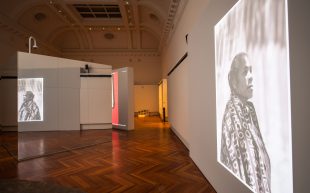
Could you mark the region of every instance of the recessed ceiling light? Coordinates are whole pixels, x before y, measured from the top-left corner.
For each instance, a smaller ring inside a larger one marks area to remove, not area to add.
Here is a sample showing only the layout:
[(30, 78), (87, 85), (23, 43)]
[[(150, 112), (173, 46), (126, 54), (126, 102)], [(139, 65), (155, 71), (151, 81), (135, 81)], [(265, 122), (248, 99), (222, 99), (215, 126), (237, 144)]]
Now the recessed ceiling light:
[(105, 30), (105, 27), (102, 27), (102, 30)]
[(53, 1), (49, 1), (50, 4), (53, 4)]
[(120, 27), (118, 27), (117, 30), (120, 30)]
[(126, 2), (127, 6), (129, 3), (127, 0)]
[(59, 10), (57, 11), (60, 13), (63, 11)]
[(104, 34), (104, 36), (105, 38), (110, 40), (114, 38), (114, 35), (111, 33), (108, 33)]
[(40, 22), (46, 19), (46, 15), (44, 13), (38, 12), (40, 13), (36, 13), (34, 16), (35, 19)]
[(91, 29), (93, 28), (89, 27), (89, 31), (93, 30)]

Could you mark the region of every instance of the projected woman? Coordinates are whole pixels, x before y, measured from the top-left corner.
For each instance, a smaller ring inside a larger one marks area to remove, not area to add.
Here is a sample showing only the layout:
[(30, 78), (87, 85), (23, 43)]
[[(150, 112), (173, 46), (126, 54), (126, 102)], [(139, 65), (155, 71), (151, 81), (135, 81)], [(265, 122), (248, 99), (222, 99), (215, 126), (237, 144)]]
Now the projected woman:
[(250, 65), (248, 55), (245, 53), (239, 53), (234, 58), (232, 62), (230, 71), (228, 75), (229, 84), (231, 91), (231, 96), (228, 102), (227, 102), (222, 123), (221, 150), (220, 160), (227, 168), (253, 189), (254, 192), (265, 193), (270, 193), (270, 160), (263, 141), (260, 130), (254, 106), (252, 102), (248, 101), (253, 96), (252, 73), (252, 66)]

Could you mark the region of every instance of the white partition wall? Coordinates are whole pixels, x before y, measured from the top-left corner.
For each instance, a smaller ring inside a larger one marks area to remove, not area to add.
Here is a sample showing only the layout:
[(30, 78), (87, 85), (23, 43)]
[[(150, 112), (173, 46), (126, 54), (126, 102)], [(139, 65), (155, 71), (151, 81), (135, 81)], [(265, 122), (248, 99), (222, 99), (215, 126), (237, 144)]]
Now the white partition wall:
[[(54, 57), (18, 52), (17, 56), (18, 62), (18, 77), (20, 85), (18, 87), (19, 91), (19, 104), (18, 108), (19, 114), (22, 114), (22, 105), (25, 100), (25, 95), (29, 94), (33, 96), (34, 94), (33, 100), (39, 110), (37, 115), (30, 118), (26, 118), (20, 119), (18, 126), (19, 131), (44, 131), (67, 130), (80, 130), (80, 90), (81, 86), (80, 71), (86, 64), (85, 62)], [(87, 64), (95, 72), (105, 73), (110, 75), (112, 67), (104, 65), (92, 63)], [(94, 111), (93, 107), (96, 106), (91, 104), (91, 112), (96, 112), (90, 116), (94, 116), (94, 120), (88, 119), (93, 123), (97, 123), (96, 117), (94, 114), (99, 111)], [(111, 115), (106, 113), (105, 118), (111, 129)], [(104, 109), (110, 112), (111, 108), (110, 102)], [(111, 90), (107, 89), (107, 95), (111, 97)], [(90, 88), (88, 95), (95, 95)], [(41, 81), (41, 83), (37, 83), (37, 79)], [(98, 109), (102, 107), (102, 105), (97, 107)], [(109, 77), (107, 82), (110, 82)]]
[[(187, 95), (188, 99), (188, 112), (189, 116), (185, 119), (189, 124), (185, 129), (190, 133), (182, 138), (188, 137), (189, 148), (191, 157), (216, 190), (218, 193), (230, 193), (234, 192), (243, 193), (250, 193), (250, 189), (217, 161), (217, 130), (216, 115), (217, 111), (216, 104), (216, 85), (215, 46), (214, 27), (237, 2), (237, 0), (213, 0), (209, 1), (197, 20), (187, 14), (199, 10), (194, 2), (189, 1), (184, 14), (187, 17), (182, 17), (180, 21), (181, 25), (176, 27), (175, 32), (176, 36), (173, 37), (170, 47), (174, 48), (166, 53), (169, 58), (168, 62), (172, 67), (184, 53), (188, 50), (188, 73), (186, 77), (181, 76), (176, 78), (172, 84), (169, 83), (169, 96), (172, 91), (179, 90), (184, 81), (188, 81), (188, 88), (180, 92), (180, 96)], [(288, 0), (288, 9), (289, 49), (291, 96), (292, 144), (293, 180), (293, 192), (304, 193), (309, 192), (309, 185), (308, 175), (310, 171), (310, 165), (308, 164), (310, 157), (308, 149), (309, 145), (309, 107), (308, 103), (309, 99), (309, 79), (310, 69), (308, 63), (309, 59), (309, 27), (308, 23), (310, 2), (298, 0)], [(269, 30), (270, 35), (280, 39), (282, 32), (278, 29), (283, 29), (279, 21), (281, 27), (274, 28), (277, 32)], [(256, 86), (254, 89), (256, 100), (266, 100), (268, 95), (257, 96), (259, 90)], [(268, 3), (279, 3), (279, 1), (257, 1), (258, 4), (268, 7)], [(169, 104), (169, 109), (170, 115), (180, 107)], [(279, 146), (278, 141), (270, 141), (268, 149)], [(235, 24), (232, 19), (229, 25), (238, 28), (242, 28), (242, 22)], [(183, 47), (181, 42), (185, 42), (184, 37), (188, 32), (188, 47)], [(265, 11), (249, 11), (244, 14), (259, 14)], [(261, 38), (260, 30), (255, 30), (254, 34), (258, 35), (255, 41)], [(190, 25), (185, 25), (187, 20), (196, 23), (192, 29)], [(280, 96), (281, 100), (289, 98), (288, 93)], [(284, 68), (288, 67), (281, 63), (275, 63), (269, 67), (276, 64)], [(270, 17), (266, 17), (267, 22), (275, 12), (269, 11)], [(272, 177), (271, 184), (280, 180)], [(255, 23), (251, 22), (247, 27), (251, 29)], [(281, 192), (292, 192), (291, 187)], [(277, 108), (272, 108), (273, 104), (268, 106), (272, 112)], [(226, 34), (228, 38), (232, 33), (229, 29)], [(292, 176), (280, 176), (283, 178), (292, 179)], [(263, 58), (253, 58), (255, 63)], [(181, 65), (186, 65), (185, 61), (177, 68), (185, 68)], [(230, 39), (234, 43), (239, 42), (238, 40)], [(281, 11), (275, 14), (280, 15), (285, 12)], [(174, 120), (181, 124), (183, 120)], [(273, 161), (272, 167), (278, 167)], [(253, 81), (261, 81), (265, 79), (256, 79)], [(266, 25), (269, 27), (274, 27), (277, 25)], [(265, 86), (273, 86), (274, 82)], [(175, 128), (180, 132), (183, 128)], [(275, 86), (275, 91), (281, 87)], [(255, 105), (258, 112), (259, 105)], [(279, 5), (275, 5), (274, 8), (279, 8)], [(274, 132), (272, 127), (269, 132)], [(200, 7), (202, 7), (202, 1), (200, 1)], [(256, 74), (260, 70), (256, 68)], [(280, 114), (274, 113), (274, 117)], [(219, 88), (226, 91), (226, 88)], [(185, 108), (186, 104), (181, 104)], [(283, 107), (288, 105), (283, 103)], [(259, 127), (263, 127), (261, 122)], [(248, 0), (248, 2), (257, 2)], [(188, 29), (183, 31), (184, 27)], [(256, 17), (261, 19), (264, 17)], [(272, 55), (272, 51), (268, 54)], [(271, 122), (275, 122), (274, 118)], [(264, 128), (264, 132), (268, 131)], [(283, 184), (284, 188), (287, 184)]]
[(112, 121), (112, 116), (111, 112), (112, 106), (111, 94), (112, 90), (111, 79), (111, 74), (105, 73), (107, 74), (101, 73), (85, 73), (81, 75), (81, 91), (80, 89), (81, 96), (80, 100), (81, 108), (80, 106), (81, 118), (81, 129), (112, 129), (111, 119)]
[[(309, 92), (309, 44), (309, 27), (308, 23), (310, 3), (305, 1), (288, 0), (289, 57), (290, 64), (287, 72), (287, 64), (278, 60), (271, 61), (267, 58), (275, 56), (273, 52), (277, 46), (284, 47), (288, 46), (288, 42), (283, 41), (283, 32), (285, 17), (274, 25), (264, 25), (265, 30), (259, 29), (249, 15), (253, 14), (259, 19), (264, 19), (268, 22), (279, 16), (283, 15), (286, 11), (271, 11), (283, 7), (283, 1), (250, 1), (246, 1), (258, 3), (254, 11), (237, 14), (239, 19), (245, 14), (249, 14), (243, 21), (236, 24), (233, 19), (229, 20), (229, 26), (241, 29), (254, 29), (253, 33), (249, 33), (240, 37), (241, 33), (235, 33), (231, 30), (227, 30), (223, 36), (228, 38), (228, 41), (220, 40), (228, 50), (232, 51), (235, 49), (230, 49), (226, 42), (236, 44), (242, 42), (246, 35), (254, 35), (253, 42), (258, 41), (258, 46), (265, 46), (262, 36), (267, 34), (267, 39), (280, 42), (266, 48), (268, 57), (257, 57), (251, 59), (255, 65), (253, 72), (262, 74), (261, 78), (255, 74), (253, 78), (254, 86), (253, 100), (258, 118), (260, 126), (268, 152), (276, 152), (274, 148), (283, 147), (279, 152), (290, 154), (290, 133), (283, 133), (284, 130), (288, 131), (290, 117), (282, 122), (273, 118), (287, 114), (287, 107), (291, 107), (292, 149), (293, 177), (291, 176), (290, 165), (279, 171), (283, 163), (290, 163), (289, 157), (280, 164), (275, 163), (278, 155), (270, 153), (271, 163), (271, 185), (272, 192), (292, 192), (305, 193), (309, 192), (309, 185), (308, 175), (310, 171), (309, 159), (310, 155), (308, 150), (309, 144)], [(229, 68), (223, 77), (223, 81), (227, 81), (225, 87), (218, 87), (219, 94), (216, 90), (216, 81), (219, 75), (215, 64), (217, 60), (215, 52), (215, 34), (214, 27), (237, 2), (236, 0), (211, 0), (203, 11), (194, 28), (189, 31), (188, 58), (188, 77), (178, 77), (173, 84), (169, 84), (169, 94), (183, 85), (183, 78), (188, 80), (189, 87), (180, 94), (188, 96), (189, 108), (188, 112), (189, 116), (187, 120), (189, 124), (186, 129), (190, 132), (188, 140), (191, 157), (203, 173), (219, 193), (250, 193), (251, 189), (218, 161), (217, 127), (222, 128), (223, 108), (218, 107), (222, 111), (217, 124), (217, 97), (221, 96), (220, 92), (229, 92), (228, 77)], [(275, 86), (279, 82), (277, 77), (282, 77), (281, 84), (287, 83), (287, 77), (290, 77), (291, 98), (289, 92), (278, 94), (273, 92), (284, 89), (287, 90), (287, 86)], [(265, 100), (265, 108), (271, 111), (265, 114), (258, 104)], [(267, 9), (272, 3), (274, 8), (269, 11), (258, 11), (261, 4)], [(271, 91), (262, 95), (262, 88), (257, 85), (268, 87)], [(286, 172), (287, 175), (276, 177), (273, 171), (280, 172)], [(169, 105), (171, 115), (178, 107)], [(283, 142), (278, 140), (279, 137), (285, 137), (287, 143), (282, 146)], [(247, 53), (262, 52), (257, 47)], [(272, 81), (262, 85), (262, 81), (265, 81), (272, 76)], [(278, 101), (268, 97), (273, 93), (273, 97), (280, 97)], [(258, 17), (262, 13), (266, 13), (269, 17)], [(263, 68), (258, 67), (267, 67), (266, 73), (261, 73)], [(279, 111), (278, 102), (282, 100), (280, 108), (285, 108)], [(276, 124), (276, 127), (264, 127), (270, 124)], [(242, 27), (245, 21), (250, 22), (246, 27)], [(263, 60), (268, 62), (257, 65), (258, 62)], [(282, 69), (274, 71), (276, 65)], [(281, 56), (287, 60), (287, 53)], [(240, 39), (229, 38), (234, 35)], [(178, 50), (180, 55), (185, 52)], [(267, 28), (273, 28), (266, 33)], [(224, 62), (219, 62), (219, 65), (224, 65)], [(285, 184), (280, 181), (285, 178)], [(247, 5), (247, 9), (254, 8)], [(291, 99), (291, 106), (287, 100)], [(284, 127), (277, 126), (284, 123)], [(291, 180), (293, 178), (293, 191)], [(187, 63), (182, 63), (180, 68)], [(228, 99), (224, 103), (224, 109)], [(277, 135), (274, 131), (280, 131)], [(179, 26), (175, 32), (179, 31)], [(175, 48), (179, 44), (175, 43)], [(250, 42), (245, 47), (251, 45)], [(229, 57), (231, 61), (234, 57)], [(272, 101), (276, 103), (270, 105)], [(264, 121), (270, 119), (268, 123)]]
[(134, 91), (133, 76), (134, 78), (133, 72), (133, 68), (129, 67), (124, 67), (126, 68), (122, 68), (114, 70), (112, 74), (113, 78), (113, 101), (112, 118), (112, 122), (113, 128), (121, 129), (130, 130), (134, 129)]

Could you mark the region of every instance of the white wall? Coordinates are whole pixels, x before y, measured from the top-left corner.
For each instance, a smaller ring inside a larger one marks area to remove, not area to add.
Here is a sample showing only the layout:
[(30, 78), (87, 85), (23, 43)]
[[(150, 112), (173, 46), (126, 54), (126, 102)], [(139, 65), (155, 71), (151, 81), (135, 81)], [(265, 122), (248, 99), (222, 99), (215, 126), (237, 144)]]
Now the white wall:
[(143, 110), (147, 110), (150, 112), (158, 112), (159, 99), (158, 98), (158, 85), (134, 85), (134, 89), (135, 107), (135, 112), (137, 112)]
[[(84, 67), (85, 62), (60, 58), (41, 55), (18, 52), (18, 78), (44, 78), (44, 95), (43, 93), (44, 101), (44, 122), (19, 122), (18, 127), (19, 131), (38, 131), (61, 130), (80, 130), (80, 67)], [(111, 66), (93, 63), (88, 63), (92, 70), (96, 69), (99, 73), (110, 74), (111, 72)], [(111, 106), (109, 105), (109, 111)]]
[[(82, 129), (112, 129), (111, 119), (112, 121), (112, 112), (111, 114), (112, 106), (112, 86), (110, 77), (81, 77), (80, 100), (80, 121)], [(86, 73), (85, 75), (98, 75), (97, 73), (93, 73), (89, 74)], [(101, 75), (111, 75), (110, 74), (98, 74)]]
[(309, 86), (310, 78), (309, 54), (310, 46), (310, 40), (309, 36), (310, 32), (309, 20), (310, 16), (310, 2), (303, 0), (289, 0), (288, 4), (289, 18), (290, 59), (291, 79), (291, 100), (292, 122), (293, 162), (293, 168), (294, 192), (299, 193), (304, 193), (309, 192), (309, 183), (310, 163), (309, 165), (310, 155), (309, 151), (310, 143), (309, 137), (310, 135), (309, 125), (310, 115), (310, 110), (309, 106), (310, 92)]
[[(219, 193), (227, 193), (236, 192), (241, 193), (250, 191), (244, 185), (217, 163), (216, 156), (216, 120), (215, 97), (215, 91), (214, 44), (214, 34), (213, 27), (236, 2), (236, 0), (211, 0), (209, 1), (189, 1), (181, 20), (175, 31), (175, 35), (172, 39), (163, 58), (163, 70), (164, 76), (171, 69), (184, 54), (188, 51), (188, 56), (168, 78), (169, 120), (177, 133), (189, 148), (191, 157), (203, 173)], [(189, 43), (187, 47), (184, 36), (189, 33)]]
[(174, 31), (171, 37), (164, 48), (162, 52), (162, 78), (166, 78), (168, 73), (178, 61), (187, 51), (187, 45), (185, 39), (186, 34), (190, 33), (193, 27), (197, 22), (198, 19), (205, 9), (208, 4), (210, 0), (191, 0), (193, 1), (188, 0), (188, 1), (185, 8), (183, 13), (177, 26), (174, 27), (173, 31)]
[[(180, 135), (187, 140), (191, 157), (203, 173), (219, 193), (246, 192), (250, 192), (247, 188), (217, 162), (216, 149), (216, 122), (215, 89), (214, 31), (214, 26), (237, 1), (235, 0), (211, 0), (207, 3), (189, 2), (183, 17), (195, 9), (194, 3), (199, 6), (207, 5), (202, 9), (197, 8), (197, 12), (201, 11), (199, 17), (191, 16), (182, 19), (180, 23), (182, 27), (177, 26), (176, 33), (187, 34), (182, 29), (187, 28), (189, 32), (189, 43), (188, 50), (189, 56), (168, 79), (169, 85), (168, 89), (170, 118), (173, 117), (172, 124)], [(310, 76), (309, 57), (310, 43), (309, 39), (310, 29), (308, 20), (310, 5), (309, 1), (297, 0), (289, 0), (289, 19), (291, 86), (293, 152), (294, 192), (305, 193), (309, 191), (308, 182), (308, 176), (310, 172), (309, 158), (310, 159), (308, 148), (310, 145), (309, 137), (310, 133), (309, 126), (310, 112), (309, 103), (310, 93), (309, 88)], [(164, 76), (184, 53), (187, 49), (183, 42), (183, 36), (179, 34), (172, 39), (163, 59), (163, 70)], [(174, 95), (187, 98), (188, 102), (182, 103), (182, 107), (177, 106)], [(182, 115), (178, 115), (178, 111), (188, 109), (188, 119), (182, 120)], [(186, 25), (186, 20), (192, 20), (194, 25)], [(183, 86), (185, 83), (189, 84), (187, 88)], [(183, 68), (187, 68), (186, 72), (182, 72)], [(184, 89), (180, 89), (181, 85)]]
[(189, 36), (189, 59), (190, 63), (189, 74), (189, 82), (190, 86), (188, 92), (192, 94), (189, 96), (190, 103), (189, 116), (191, 132), (190, 145), (191, 146), (190, 155), (194, 161), (214, 187), (219, 193), (227, 193), (236, 192), (240, 193), (245, 192), (251, 192), (242, 183), (217, 162), (216, 117), (215, 71), (214, 48), (214, 26), (234, 4), (237, 1), (225, 1), (225, 3), (216, 1), (210, 1), (209, 5), (200, 19), (199, 19), (197, 24), (193, 29)]
[(168, 90), (169, 113), (169, 121), (173, 130), (181, 140), (185, 144), (187, 148), (190, 148), (190, 134), (191, 136), (189, 117), (189, 92), (188, 94), (189, 86), (189, 81), (188, 76), (189, 64), (186, 58), (179, 67), (168, 77), (168, 84), (169, 92)]

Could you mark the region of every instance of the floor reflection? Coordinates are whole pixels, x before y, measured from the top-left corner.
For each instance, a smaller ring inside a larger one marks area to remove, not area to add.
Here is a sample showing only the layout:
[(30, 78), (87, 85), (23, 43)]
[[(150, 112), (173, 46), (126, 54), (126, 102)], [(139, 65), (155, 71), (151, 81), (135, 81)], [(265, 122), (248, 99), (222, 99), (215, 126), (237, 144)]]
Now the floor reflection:
[[(11, 155), (20, 161), (31, 159), (54, 154), (72, 150), (91, 146), (112, 141), (112, 129), (106, 130), (100, 130), (66, 131), (30, 132), (19, 132), (17, 137), (17, 134), (13, 135), (12, 132), (3, 133), (1, 139), (6, 141), (2, 143)], [(16, 141), (14, 144), (14, 140)]]

